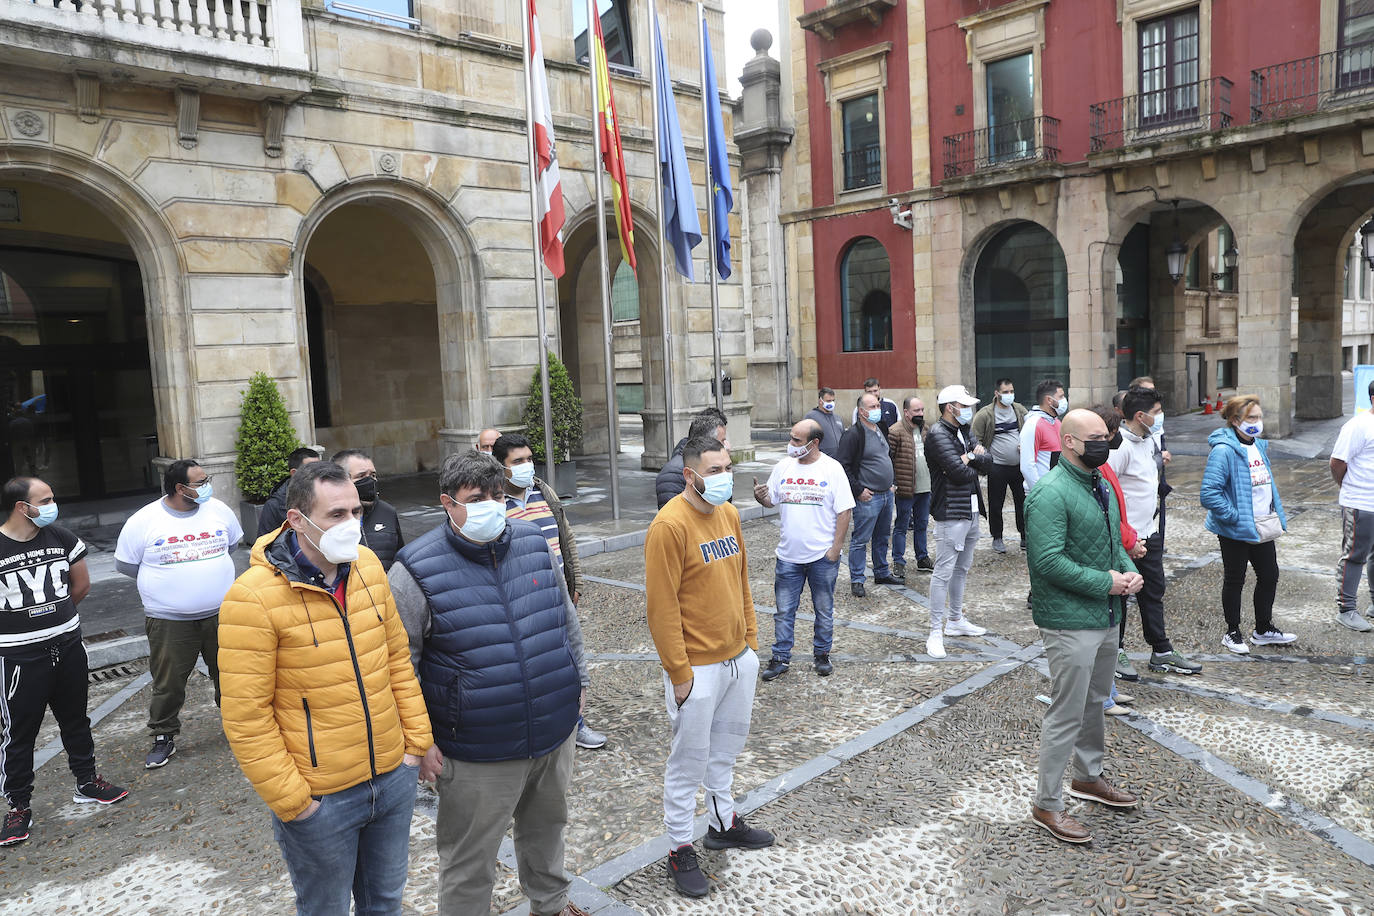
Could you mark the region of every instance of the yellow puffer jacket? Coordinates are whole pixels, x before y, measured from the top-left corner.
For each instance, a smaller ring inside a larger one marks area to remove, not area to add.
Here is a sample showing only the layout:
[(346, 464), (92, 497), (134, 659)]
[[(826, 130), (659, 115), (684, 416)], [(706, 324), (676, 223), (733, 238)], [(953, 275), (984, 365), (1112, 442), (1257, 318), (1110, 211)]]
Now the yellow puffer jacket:
[(313, 797), (340, 791), (397, 768), (405, 754), (423, 755), (433, 742), (425, 703), (410, 661), (408, 637), (397, 614), (384, 570), (374, 553), (362, 546), (347, 578), (345, 614), (328, 591), (306, 581), (292, 556), (283, 527), (257, 540), (249, 569), (237, 578), (221, 605), (219, 621), (219, 663), (223, 726), (233, 752), (254, 788), (278, 817), (288, 822), (307, 809)]

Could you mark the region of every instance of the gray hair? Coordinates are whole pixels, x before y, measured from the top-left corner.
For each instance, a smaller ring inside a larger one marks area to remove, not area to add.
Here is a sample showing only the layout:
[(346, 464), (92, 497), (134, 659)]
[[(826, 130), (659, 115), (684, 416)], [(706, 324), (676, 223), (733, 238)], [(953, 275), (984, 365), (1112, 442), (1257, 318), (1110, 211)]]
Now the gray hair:
[(440, 491), (455, 499), (459, 490), (475, 487), (490, 498), (500, 498), (504, 492), (505, 482), (505, 472), (501, 465), (490, 455), (472, 450), (465, 453), (449, 455), (443, 462), (439, 477)]

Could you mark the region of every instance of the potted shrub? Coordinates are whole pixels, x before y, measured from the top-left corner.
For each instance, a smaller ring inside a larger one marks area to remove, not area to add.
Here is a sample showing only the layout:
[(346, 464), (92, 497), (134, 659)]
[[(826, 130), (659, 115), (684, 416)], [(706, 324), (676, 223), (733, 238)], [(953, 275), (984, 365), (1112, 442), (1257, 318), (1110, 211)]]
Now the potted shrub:
[[(550, 351), (548, 358), (549, 385), (555, 470), (555, 479), (549, 482), (559, 496), (571, 498), (577, 496), (576, 467), (571, 455), (580, 447), (583, 433), (583, 405), (574, 388), (566, 366)], [(523, 412), (524, 433), (530, 442), (537, 474), (542, 474), (545, 463), (545, 443), (540, 372), (537, 366), (532, 376), (528, 398)]]
[(256, 532), (261, 507), (276, 486), (289, 475), (288, 457), (300, 444), (275, 380), (262, 371), (253, 375), (241, 401), (241, 420), (236, 439), (235, 477), (241, 494), (241, 521), (246, 532)]

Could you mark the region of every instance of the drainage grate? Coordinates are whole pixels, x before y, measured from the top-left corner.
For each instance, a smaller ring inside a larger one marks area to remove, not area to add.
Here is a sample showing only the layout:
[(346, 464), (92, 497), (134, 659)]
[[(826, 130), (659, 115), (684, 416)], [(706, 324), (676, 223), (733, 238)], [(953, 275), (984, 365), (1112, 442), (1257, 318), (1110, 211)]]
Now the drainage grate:
[(89, 672), (89, 684), (111, 681), (126, 677), (132, 676), (136, 670), (132, 664), (118, 664)]

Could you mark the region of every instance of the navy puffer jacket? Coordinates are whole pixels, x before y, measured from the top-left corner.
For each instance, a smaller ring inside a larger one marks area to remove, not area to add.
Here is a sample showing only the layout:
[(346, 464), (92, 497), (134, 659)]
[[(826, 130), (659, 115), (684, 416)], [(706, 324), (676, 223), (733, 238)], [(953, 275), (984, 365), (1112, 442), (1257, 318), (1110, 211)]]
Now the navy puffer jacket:
[(537, 758), (552, 752), (568, 739), (578, 721), (581, 681), (568, 639), (566, 608), (547, 540), (536, 524), (512, 520), (501, 538), (486, 544), (475, 544), (455, 534), (449, 524), (435, 528), (401, 551), (397, 559), (410, 571), (431, 605), (433, 622), (419, 662), (419, 677), (437, 745), (444, 755), (472, 763)]

